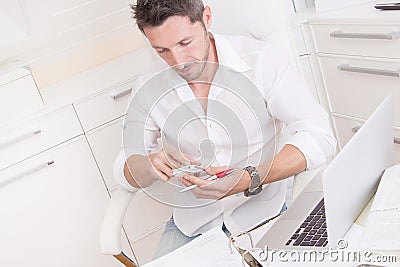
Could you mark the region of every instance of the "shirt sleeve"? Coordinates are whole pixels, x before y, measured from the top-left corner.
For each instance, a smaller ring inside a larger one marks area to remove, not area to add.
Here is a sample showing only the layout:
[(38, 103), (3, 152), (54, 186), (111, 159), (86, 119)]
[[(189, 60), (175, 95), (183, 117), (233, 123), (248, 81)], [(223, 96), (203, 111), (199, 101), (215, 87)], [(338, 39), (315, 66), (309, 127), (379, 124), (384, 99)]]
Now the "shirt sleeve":
[(113, 166), (113, 170), (114, 180), (121, 186), (130, 191), (135, 191), (138, 189), (129, 184), (129, 183), (126, 179), (124, 173), (124, 168), (127, 157), (128, 158), (132, 155), (146, 155), (152, 151), (157, 149), (159, 147), (157, 140), (160, 136), (160, 131), (151, 116), (149, 111), (141, 104), (138, 86), (134, 92), (132, 92), (127, 110), (127, 114), (122, 125), (122, 142), (119, 154), (115, 160)]
[(299, 75), (294, 64), (286, 54), (278, 48), (269, 47), (265, 52), (264, 65), (263, 84), (269, 88), (269, 93), (266, 98), (268, 109), (273, 117), (284, 124), (285, 133), (289, 133), (289, 137), (286, 143), (297, 147), (305, 157), (307, 162), (307, 169), (313, 169), (323, 164), (329, 159), (333, 157), (336, 151), (336, 140), (332, 131), (327, 113), (317, 101), (311, 93), (304, 82)]

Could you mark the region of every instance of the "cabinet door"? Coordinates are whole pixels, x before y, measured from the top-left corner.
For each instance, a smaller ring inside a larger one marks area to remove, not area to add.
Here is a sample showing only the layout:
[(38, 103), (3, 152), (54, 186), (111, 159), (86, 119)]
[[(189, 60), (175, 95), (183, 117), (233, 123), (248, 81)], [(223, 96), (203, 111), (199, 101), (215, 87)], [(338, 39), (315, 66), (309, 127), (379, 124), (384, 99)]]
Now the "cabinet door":
[(87, 133), (87, 138), (93, 153), (95, 157), (108, 189), (112, 190), (117, 184), (113, 176), (113, 164), (122, 146), (122, 131), (123, 117), (115, 120), (93, 130)]
[[(339, 146), (341, 150), (353, 136), (357, 128), (361, 126), (365, 121), (360, 119), (352, 118), (347, 117), (339, 114), (332, 114), (335, 122), (338, 138)], [(394, 141), (393, 145), (394, 157), (394, 164), (400, 164), (400, 131), (396, 129), (393, 130)]]
[(0, 212), (1, 216), (0, 225), (0, 266), (15, 267), (26, 266), (57, 267), (121, 266), (112, 256), (101, 254), (99, 250), (99, 231), (107, 202), (109, 198), (92, 155), (86, 141), (83, 137), (79, 137), (6, 169), (0, 172), (0, 182), (9, 181), (0, 187)]
[[(400, 92), (399, 88), (400, 84), (400, 60), (378, 59), (373, 58), (347, 57), (332, 55), (320, 55), (319, 58), (324, 79), (326, 89), (331, 105), (332, 112), (363, 119), (367, 119), (379, 105), (388, 94), (393, 93), (394, 103), (399, 103), (400, 99)], [(394, 125), (400, 128), (400, 104), (394, 105)]]

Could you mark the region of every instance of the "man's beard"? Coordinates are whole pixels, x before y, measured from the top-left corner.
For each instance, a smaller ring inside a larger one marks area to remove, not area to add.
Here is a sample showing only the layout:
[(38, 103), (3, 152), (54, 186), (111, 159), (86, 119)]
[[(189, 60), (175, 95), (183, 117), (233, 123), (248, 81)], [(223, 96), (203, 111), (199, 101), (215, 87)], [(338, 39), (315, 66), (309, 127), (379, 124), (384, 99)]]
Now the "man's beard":
[[(208, 40), (207, 44), (208, 43), (207, 47), (205, 51), (205, 54), (202, 60), (198, 61), (194, 61), (185, 63), (186, 64), (181, 64), (179, 69), (175, 68), (179, 75), (188, 82), (191, 82), (198, 79), (202, 74), (206, 66), (208, 58), (210, 47), (210, 43)], [(189, 71), (186, 74), (185, 70)], [(208, 33), (206, 36), (207, 36), (208, 39)]]

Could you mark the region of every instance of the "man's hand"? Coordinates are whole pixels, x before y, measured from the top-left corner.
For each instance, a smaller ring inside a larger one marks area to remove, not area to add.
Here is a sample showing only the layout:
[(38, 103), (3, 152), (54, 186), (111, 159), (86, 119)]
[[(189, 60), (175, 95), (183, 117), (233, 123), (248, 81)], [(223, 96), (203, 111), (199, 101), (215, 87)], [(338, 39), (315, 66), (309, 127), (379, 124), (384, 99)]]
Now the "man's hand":
[(143, 188), (151, 186), (156, 180), (167, 181), (173, 176), (172, 170), (184, 166), (192, 164), (199, 165), (198, 162), (191, 159), (173, 147), (172, 146), (164, 147), (160, 151), (145, 155), (140, 155), (136, 154), (131, 156), (126, 160), (124, 168), (124, 174), (128, 182), (134, 187), (139, 188)]
[(173, 174), (172, 170), (184, 166), (192, 164), (198, 165), (199, 163), (195, 161), (184, 155), (173, 147), (169, 146), (167, 147), (163, 147), (162, 151), (148, 155), (152, 169), (157, 178), (162, 181), (166, 181), (171, 178)]
[[(194, 195), (198, 198), (209, 199), (221, 199), (227, 196), (234, 194), (240, 193), (248, 189), (251, 180), (249, 175), (247, 172), (240, 169), (235, 169), (235, 172), (228, 176), (217, 179), (213, 181), (208, 181), (204, 179), (191, 175), (187, 175), (178, 178), (185, 186), (189, 186), (195, 184), (199, 186), (191, 190)], [(226, 170), (231, 167), (210, 167), (205, 170), (209, 175), (213, 175), (219, 172)]]

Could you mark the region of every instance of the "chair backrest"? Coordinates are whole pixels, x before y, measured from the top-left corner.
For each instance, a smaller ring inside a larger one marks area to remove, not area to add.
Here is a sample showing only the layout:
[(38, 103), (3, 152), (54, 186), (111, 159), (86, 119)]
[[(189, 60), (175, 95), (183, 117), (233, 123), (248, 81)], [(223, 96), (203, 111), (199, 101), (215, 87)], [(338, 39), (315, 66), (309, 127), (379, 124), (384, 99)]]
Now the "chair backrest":
[(253, 0), (249, 1), (235, 0), (203, 0), (204, 4), (209, 5), (213, 15), (211, 30), (217, 33), (224, 34), (233, 34), (250, 36), (260, 40), (275, 43), (279, 43), (279, 46), (287, 48), (289, 52), (293, 55), (292, 42), (289, 32), (288, 19), (289, 12), (288, 1), (284, 0)]
[[(274, 43), (279, 43), (279, 47), (285, 47), (290, 55), (294, 56), (292, 41), (289, 32), (289, 25), (287, 21), (289, 13), (288, 0), (253, 0), (249, 1), (237, 0), (203, 0), (204, 4), (210, 6), (213, 16), (211, 29), (214, 33), (233, 35), (241, 35), (250, 36), (257, 39)], [(147, 41), (145, 41), (153, 59), (156, 60), (158, 57), (150, 46)]]
[(253, 0), (249, 1), (235, 0), (203, 0), (204, 4), (210, 6), (213, 14), (212, 29), (215, 33), (230, 34), (237, 34), (251, 36), (257, 39), (264, 40), (268, 39), (270, 35), (280, 30), (280, 27), (285, 23), (288, 13), (286, 5), (285, 6), (286, 1), (278, 0)]

